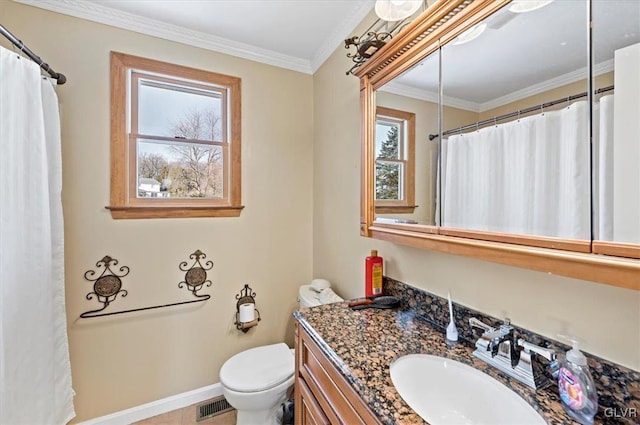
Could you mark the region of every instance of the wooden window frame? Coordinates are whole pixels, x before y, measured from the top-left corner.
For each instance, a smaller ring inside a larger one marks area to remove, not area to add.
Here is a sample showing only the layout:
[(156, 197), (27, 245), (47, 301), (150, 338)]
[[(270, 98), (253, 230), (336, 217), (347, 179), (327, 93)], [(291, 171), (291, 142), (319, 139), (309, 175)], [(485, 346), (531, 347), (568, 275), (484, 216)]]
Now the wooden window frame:
[[(111, 190), (109, 210), (114, 219), (163, 218), (216, 217), (238, 217), (244, 207), (241, 204), (241, 79), (239, 78), (111, 51)], [(223, 150), (223, 198), (190, 199), (142, 198), (137, 197), (137, 168), (136, 139), (148, 136), (137, 134), (137, 111), (133, 111), (131, 105), (136, 103), (136, 93), (131, 90), (132, 80), (137, 81), (141, 74), (152, 75), (154, 80), (169, 82), (177, 81), (186, 86), (220, 92), (223, 104), (223, 136), (221, 141), (196, 141), (207, 145), (221, 146)]]
[[(402, 195), (402, 199), (398, 200), (381, 200), (375, 199), (375, 212), (379, 214), (409, 214), (413, 213), (416, 206), (415, 203), (415, 114), (410, 112), (379, 106), (376, 109), (376, 124), (379, 116), (386, 118), (391, 122), (402, 122), (404, 127), (398, 142), (399, 158), (397, 162), (402, 164), (402, 175), (401, 179)], [(376, 158), (376, 164), (380, 158)]]

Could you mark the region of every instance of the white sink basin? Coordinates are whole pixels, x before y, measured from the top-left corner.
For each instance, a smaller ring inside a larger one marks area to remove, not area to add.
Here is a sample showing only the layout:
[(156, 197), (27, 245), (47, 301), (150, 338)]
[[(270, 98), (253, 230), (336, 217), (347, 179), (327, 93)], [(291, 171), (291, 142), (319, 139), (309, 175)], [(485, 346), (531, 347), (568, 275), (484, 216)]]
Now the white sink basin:
[(513, 391), (490, 376), (465, 364), (447, 358), (421, 354), (414, 354), (401, 357), (392, 362), (390, 369), (391, 378), (397, 391), (409, 406), (421, 417), (432, 425), (449, 424), (455, 425), (468, 424), (503, 424), (508, 425), (547, 424), (532, 407)]

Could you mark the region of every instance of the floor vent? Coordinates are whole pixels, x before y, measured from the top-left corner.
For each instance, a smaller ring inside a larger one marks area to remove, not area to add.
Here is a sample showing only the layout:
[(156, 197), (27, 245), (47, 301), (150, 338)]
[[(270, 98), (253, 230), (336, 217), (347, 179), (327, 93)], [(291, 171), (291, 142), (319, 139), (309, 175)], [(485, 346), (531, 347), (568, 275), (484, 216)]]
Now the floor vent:
[(234, 409), (223, 396), (218, 397), (213, 399), (196, 407), (197, 411), (196, 421), (201, 421), (230, 411)]

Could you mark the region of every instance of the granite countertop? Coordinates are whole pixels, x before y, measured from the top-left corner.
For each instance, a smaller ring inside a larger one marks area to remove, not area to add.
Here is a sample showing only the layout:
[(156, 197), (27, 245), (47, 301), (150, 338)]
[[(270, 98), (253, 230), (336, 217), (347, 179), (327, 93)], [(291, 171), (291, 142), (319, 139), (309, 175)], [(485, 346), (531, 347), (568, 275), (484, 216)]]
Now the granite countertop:
[(536, 391), (505, 375), (471, 355), (474, 348), (470, 342), (461, 341), (455, 348), (447, 348), (443, 331), (419, 316), (415, 308), (407, 307), (385, 310), (377, 309), (351, 310), (345, 302), (304, 308), (293, 314), (300, 324), (318, 344), (332, 362), (383, 424), (423, 424), (427, 423), (408, 406), (396, 391), (390, 377), (389, 366), (393, 360), (406, 354), (423, 353), (449, 358), (472, 366), (490, 375), (513, 390), (529, 403), (550, 424), (574, 423), (564, 412), (555, 387)]

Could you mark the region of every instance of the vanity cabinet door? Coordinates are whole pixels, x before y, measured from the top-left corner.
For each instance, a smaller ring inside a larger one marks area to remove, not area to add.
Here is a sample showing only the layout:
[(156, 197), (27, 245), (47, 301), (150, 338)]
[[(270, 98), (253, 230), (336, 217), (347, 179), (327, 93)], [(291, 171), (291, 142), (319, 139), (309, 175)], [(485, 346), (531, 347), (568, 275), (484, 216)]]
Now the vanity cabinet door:
[(296, 403), (298, 407), (296, 410), (296, 415), (299, 411), (299, 417), (296, 421), (297, 424), (304, 425), (330, 425), (330, 421), (323, 412), (320, 406), (308, 387), (303, 380), (298, 380), (297, 384), (300, 396)]
[(355, 425), (371, 425), (380, 424), (380, 422), (353, 388), (340, 373), (306, 331), (300, 327), (296, 325), (296, 377), (295, 390), (296, 398), (295, 421), (296, 425), (310, 424)]

